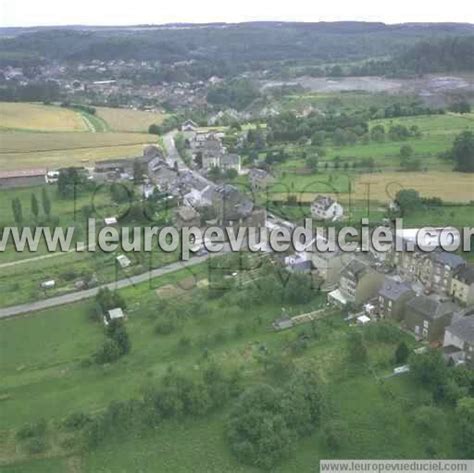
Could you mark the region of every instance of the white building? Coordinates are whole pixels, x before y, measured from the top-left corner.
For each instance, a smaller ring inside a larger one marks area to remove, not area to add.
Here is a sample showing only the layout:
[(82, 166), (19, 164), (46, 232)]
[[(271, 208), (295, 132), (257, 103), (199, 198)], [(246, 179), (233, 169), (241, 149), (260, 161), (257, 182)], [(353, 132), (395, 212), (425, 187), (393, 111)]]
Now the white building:
[(314, 200), (311, 206), (311, 211), (312, 217), (318, 220), (322, 220), (333, 221), (339, 220), (343, 215), (343, 207), (333, 199), (328, 196), (318, 195)]

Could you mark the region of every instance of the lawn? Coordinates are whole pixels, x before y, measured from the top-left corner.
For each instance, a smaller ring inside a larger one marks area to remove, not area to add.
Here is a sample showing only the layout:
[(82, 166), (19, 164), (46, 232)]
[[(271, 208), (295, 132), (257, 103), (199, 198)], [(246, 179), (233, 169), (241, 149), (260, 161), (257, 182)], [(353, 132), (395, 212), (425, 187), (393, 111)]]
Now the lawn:
[(80, 113), (61, 107), (50, 105), (45, 105), (34, 103), (22, 103), (0, 102), (0, 129), (51, 132), (74, 132), (87, 131), (87, 127), (82, 118)]

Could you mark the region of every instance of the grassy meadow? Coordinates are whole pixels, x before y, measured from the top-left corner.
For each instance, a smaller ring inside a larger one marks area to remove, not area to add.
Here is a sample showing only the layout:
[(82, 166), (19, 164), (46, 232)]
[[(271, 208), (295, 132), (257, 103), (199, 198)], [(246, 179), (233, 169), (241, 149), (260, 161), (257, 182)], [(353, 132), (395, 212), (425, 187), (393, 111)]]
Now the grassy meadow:
[(139, 110), (125, 109), (102, 107), (96, 107), (96, 115), (101, 119), (106, 122), (110, 130), (121, 132), (142, 132), (146, 133), (151, 124), (159, 124), (164, 120), (165, 115), (160, 113), (143, 111)]
[[(76, 444), (62, 443), (61, 420), (73, 412), (98, 412), (112, 400), (137, 398), (144, 387), (165, 373), (170, 366), (191, 374), (214, 360), (227, 369), (238, 369), (246, 386), (263, 379), (273, 384), (258, 360), (262, 345), (271, 353), (280, 354), (297, 365), (311, 364), (324, 381), (332, 407), (339, 417), (346, 421), (351, 433), (337, 457), (404, 458), (427, 458), (426, 439), (413, 422), (415, 409), (426, 403), (429, 396), (408, 378), (380, 379), (391, 371), (393, 353), (397, 342), (378, 341), (372, 337), (367, 338), (371, 371), (354, 369), (347, 365), (346, 336), (353, 328), (344, 323), (339, 313), (317, 321), (314, 328), (318, 336), (310, 340), (304, 353), (293, 353), (290, 347), (305, 329), (305, 325), (279, 334), (269, 330), (271, 321), (280, 316), (282, 306), (272, 301), (251, 309), (230, 305), (226, 295), (216, 299), (208, 299), (206, 289), (190, 288), (189, 279), (200, 280), (207, 278), (208, 268), (204, 265), (193, 269), (193, 273), (180, 271), (160, 279), (151, 287), (145, 284), (121, 291), (128, 303), (126, 327), (132, 343), (132, 353), (112, 365), (88, 365), (84, 363), (103, 338), (102, 324), (91, 319), (94, 308), (93, 300), (28, 316), (0, 321), (0, 373), (2, 380), (0, 400), (6, 411), (0, 420), (0, 469), (1, 473), (56, 472), (74, 473), (103, 472), (216, 472), (255, 473), (260, 470), (238, 464), (231, 455), (225, 439), (224, 424), (231, 406), (227, 405), (203, 418), (164, 421), (157, 429), (117, 435), (94, 450), (83, 450)], [(272, 471), (286, 473), (317, 470), (319, 458), (331, 458), (319, 431), (302, 439), (291, 456)], [(49, 450), (33, 458), (17, 446), (14, 436), (16, 430), (26, 423), (36, 421), (47, 418)], [(175, 299), (169, 299), (167, 304), (192, 307), (191, 312), (180, 317), (177, 329), (168, 335), (159, 335), (154, 331), (155, 324), (168, 314), (160, 299), (164, 293), (158, 290), (170, 286), (188, 288)], [(435, 436), (447, 458), (452, 454), (453, 429), (445, 412), (446, 427)], [(316, 291), (313, 298), (307, 305), (285, 307), (291, 315), (322, 307), (324, 300)], [(400, 332), (398, 339), (404, 339), (413, 349), (414, 340)], [(179, 342), (184, 336), (190, 341), (186, 348)], [(204, 302), (206, 310), (197, 310)]]
[(78, 132), (87, 131), (87, 126), (79, 113), (69, 109), (55, 106), (31, 103), (0, 102), (0, 130), (42, 131), (45, 132)]
[(98, 160), (137, 156), (141, 154), (144, 145), (156, 142), (156, 136), (147, 134), (148, 125), (162, 119), (161, 115), (138, 111), (117, 109), (99, 108), (95, 115), (80, 111), (53, 105), (45, 105), (33, 103), (5, 103), (0, 103), (0, 170), (12, 170), (38, 167), (51, 168), (74, 165), (91, 166)]

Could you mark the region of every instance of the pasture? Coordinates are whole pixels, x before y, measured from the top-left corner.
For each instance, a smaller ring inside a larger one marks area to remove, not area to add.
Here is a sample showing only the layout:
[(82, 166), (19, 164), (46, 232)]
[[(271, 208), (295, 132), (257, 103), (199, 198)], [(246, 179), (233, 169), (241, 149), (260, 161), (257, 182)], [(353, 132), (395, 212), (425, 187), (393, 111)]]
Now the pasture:
[(33, 103), (22, 103), (0, 102), (0, 130), (21, 130), (32, 131), (55, 132), (76, 132), (87, 131), (87, 126), (80, 113), (64, 108), (56, 106)]
[(137, 133), (120, 133), (116, 132), (98, 133), (85, 132), (79, 133), (71, 133), (57, 132), (51, 133), (0, 131), (0, 169), (7, 170), (22, 169), (36, 167), (55, 168), (63, 166), (93, 166), (94, 162), (98, 160), (131, 157), (141, 155), (145, 144), (156, 142), (156, 136)]
[(97, 107), (96, 112), (97, 117), (98, 117), (106, 122), (110, 130), (121, 132), (147, 132), (150, 125), (153, 124), (161, 124), (166, 115), (160, 113), (137, 110), (119, 108)]
[[(128, 303), (127, 329), (132, 343), (132, 353), (112, 365), (99, 366), (82, 363), (96, 348), (103, 338), (101, 323), (91, 321), (93, 302), (80, 303), (31, 316), (0, 321), (2, 404), (8, 407), (0, 422), (0, 471), (19, 473), (38, 471), (63, 471), (67, 473), (135, 471), (137, 458), (143, 471), (169, 471), (187, 473), (199, 464), (199, 471), (215, 472), (256, 473), (256, 469), (238, 464), (230, 454), (224, 435), (224, 426), (230, 404), (204, 418), (163, 421), (157, 429), (117, 436), (95, 450), (82, 451), (76, 447), (70, 452), (53, 436), (48, 437), (52, 447), (44, 456), (31, 461), (15, 444), (13, 432), (26, 423), (47, 418), (52, 429), (57, 429), (62, 419), (72, 412), (97, 412), (112, 400), (137, 398), (144, 387), (164, 374), (169, 366), (192, 373), (205, 366), (209, 357), (227, 369), (236, 368), (241, 372), (245, 385), (268, 379), (259, 361), (259, 347), (264, 346), (272, 353), (280, 353), (298, 365), (312, 364), (326, 383), (332, 407), (347, 423), (351, 434), (337, 455), (356, 459), (361, 451), (371, 457), (395, 457), (424, 458), (426, 441), (412, 422), (413, 410), (427, 400), (427, 395), (408, 379), (398, 378), (381, 383), (366, 370), (352, 372), (346, 365), (346, 335), (351, 329), (338, 314), (316, 322), (314, 329), (318, 335), (301, 355), (292, 355), (289, 347), (304, 327), (277, 333), (268, 330), (270, 323), (282, 311), (278, 303), (269, 303), (249, 309), (229, 305), (227, 298), (207, 300), (205, 290), (194, 289), (169, 303), (192, 307), (188, 314), (180, 316), (176, 331), (167, 335), (155, 334), (154, 325), (166, 315), (167, 309), (159, 304), (156, 288), (166, 284), (176, 284), (190, 277), (187, 270), (163, 277), (151, 288), (145, 284), (122, 291)], [(282, 473), (291, 473), (315, 469), (320, 458), (331, 458), (319, 431), (297, 443), (294, 454), (272, 471)], [(367, 341), (371, 366), (379, 376), (389, 372), (396, 342), (379, 341), (370, 337)], [(446, 428), (440, 430), (435, 439), (448, 457), (452, 453), (451, 439), (452, 427), (447, 421)], [(325, 303), (317, 294), (309, 304), (287, 308), (291, 314), (302, 313)], [(194, 268), (196, 280), (206, 277), (206, 267)], [(180, 344), (182, 336), (190, 339), (190, 346), (184, 350)], [(399, 333), (412, 348), (414, 340)], [(206, 310), (201, 312), (197, 308), (205, 301)]]

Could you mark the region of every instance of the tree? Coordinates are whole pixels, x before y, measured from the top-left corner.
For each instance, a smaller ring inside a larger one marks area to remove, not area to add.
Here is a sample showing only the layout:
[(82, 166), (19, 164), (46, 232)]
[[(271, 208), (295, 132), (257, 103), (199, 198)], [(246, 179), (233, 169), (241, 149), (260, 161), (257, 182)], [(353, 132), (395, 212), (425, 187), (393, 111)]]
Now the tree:
[(421, 384), (429, 388), (433, 389), (440, 385), (444, 384), (448, 378), (448, 369), (444, 361), (440, 352), (433, 350), (429, 350), (428, 352), (412, 356), (410, 363), (410, 372), (412, 377)]
[(19, 226), (21, 225), (23, 221), (22, 206), (21, 202), (18, 198), (14, 198), (12, 201), (12, 210), (13, 216), (15, 223)]
[(413, 154), (413, 149), (410, 145), (406, 144), (405, 144), (401, 146), (400, 151), (400, 157), (403, 158), (408, 158), (412, 156)]
[(455, 170), (463, 172), (474, 172), (474, 133), (470, 131), (464, 131), (455, 138), (451, 151), (451, 155), (455, 163)]
[(372, 140), (379, 143), (383, 142), (385, 139), (385, 128), (381, 125), (375, 125), (370, 131), (370, 136), (371, 140)]
[(31, 211), (35, 219), (37, 219), (39, 214), (39, 206), (38, 201), (35, 194), (33, 192), (31, 195)]
[(225, 175), (226, 179), (229, 180), (234, 180), (238, 175), (238, 173), (236, 169), (231, 168), (231, 169), (226, 170)]
[(471, 111), (471, 107), (470, 103), (466, 100), (461, 100), (452, 104), (449, 108), (449, 110), (455, 113), (461, 113), (459, 114), (470, 113)]
[(51, 213), (51, 203), (47, 189), (44, 186), (42, 189), (42, 206), (44, 214), (49, 218)]
[(293, 441), (293, 435), (285, 420), (281, 402), (283, 392), (268, 385), (260, 384), (247, 389), (239, 399), (231, 413), (227, 425), (227, 436), (232, 450), (236, 457), (243, 463), (263, 468), (268, 469), (290, 453)]
[(347, 343), (349, 359), (351, 363), (359, 364), (366, 363), (368, 359), (368, 355), (367, 350), (362, 334), (358, 331), (354, 331), (349, 334), (347, 338)]
[(394, 358), (395, 364), (402, 364), (406, 362), (409, 356), (410, 352), (408, 347), (404, 341), (400, 342), (396, 349)]
[(456, 411), (456, 415), (460, 429), (460, 433), (459, 437), (462, 456), (468, 459), (474, 458), (474, 398), (469, 397), (458, 400)]
[(344, 444), (350, 437), (348, 425), (344, 421), (338, 420), (330, 420), (325, 426), (323, 432), (323, 439), (328, 449), (334, 454), (338, 452)]
[(421, 204), (421, 200), (418, 191), (411, 189), (404, 189), (397, 192), (395, 200), (399, 207), (402, 215), (404, 215), (409, 212), (416, 211)]
[(316, 172), (318, 167), (318, 157), (317, 155), (314, 155), (307, 157), (305, 163), (307, 168), (311, 170), (312, 172)]

